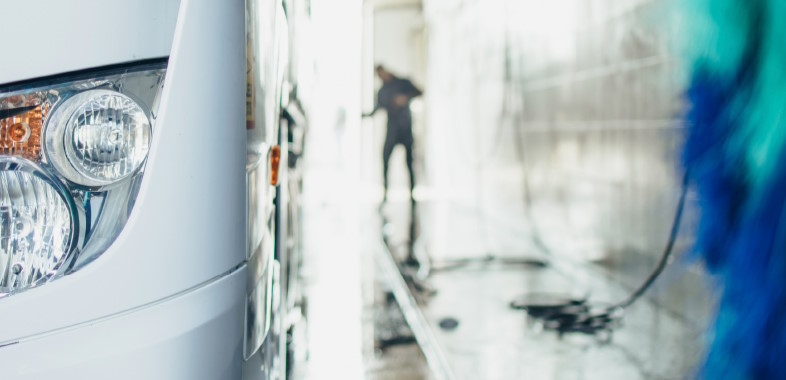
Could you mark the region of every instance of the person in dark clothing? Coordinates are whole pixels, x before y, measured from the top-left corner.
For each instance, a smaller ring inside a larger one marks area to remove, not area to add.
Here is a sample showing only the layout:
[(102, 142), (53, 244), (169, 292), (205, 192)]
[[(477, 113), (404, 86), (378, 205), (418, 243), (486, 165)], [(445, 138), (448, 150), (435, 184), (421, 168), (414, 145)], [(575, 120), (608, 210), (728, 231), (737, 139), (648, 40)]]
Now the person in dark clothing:
[(410, 180), (410, 198), (415, 185), (413, 166), (413, 146), (412, 117), (409, 105), (412, 98), (419, 96), (423, 93), (409, 80), (397, 77), (381, 65), (377, 65), (375, 69), (376, 73), (383, 83), (377, 95), (377, 102), (373, 110), (362, 116), (367, 117), (374, 115), (380, 108), (385, 109), (387, 116), (387, 132), (383, 151), (384, 201), (387, 201), (389, 160), (395, 145), (402, 144), (406, 150), (406, 159)]

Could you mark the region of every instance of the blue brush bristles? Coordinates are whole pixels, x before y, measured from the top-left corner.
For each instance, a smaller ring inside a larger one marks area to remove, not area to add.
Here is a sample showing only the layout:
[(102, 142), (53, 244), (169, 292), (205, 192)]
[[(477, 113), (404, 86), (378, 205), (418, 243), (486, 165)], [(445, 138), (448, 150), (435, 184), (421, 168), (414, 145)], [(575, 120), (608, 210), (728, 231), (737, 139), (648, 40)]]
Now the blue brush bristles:
[(700, 198), (701, 214), (697, 251), (716, 278), (721, 297), (711, 343), (700, 376), (707, 379), (775, 379), (786, 378), (786, 309), (786, 137), (786, 87), (786, 35), (780, 19), (786, 6), (781, 0), (692, 0), (699, 10), (704, 8), (710, 31), (704, 34), (707, 40), (697, 39), (696, 45), (708, 44), (711, 48), (699, 49), (692, 67), (692, 80), (687, 94), (692, 107), (686, 118), (690, 127), (684, 154), (684, 162), (694, 180)]

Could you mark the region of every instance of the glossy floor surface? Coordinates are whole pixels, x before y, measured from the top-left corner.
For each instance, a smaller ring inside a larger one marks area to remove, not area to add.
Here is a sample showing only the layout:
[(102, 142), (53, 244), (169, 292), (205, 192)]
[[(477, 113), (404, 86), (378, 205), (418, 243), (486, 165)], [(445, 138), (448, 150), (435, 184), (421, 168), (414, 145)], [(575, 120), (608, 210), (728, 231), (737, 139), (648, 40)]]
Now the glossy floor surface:
[[(385, 307), (390, 286), (381, 270), (379, 255), (385, 237), (396, 261), (403, 262), (410, 250), (431, 264), (431, 273), (422, 284), (426, 291), (409, 288), (426, 320), (436, 348), (441, 351), (456, 379), (679, 379), (690, 377), (701, 359), (704, 341), (703, 332), (712, 303), (700, 270), (680, 259), (674, 260), (644, 299), (625, 310), (623, 326), (614, 331), (608, 344), (597, 337), (571, 333), (560, 338), (554, 332), (542, 331), (520, 311), (509, 308), (509, 302), (524, 294), (534, 292), (588, 297), (593, 303), (604, 304), (621, 300), (630, 294), (654, 267), (656, 262), (636, 253), (626, 260), (613, 262), (578, 260), (558, 248), (545, 246), (538, 234), (558, 235), (547, 226), (559, 226), (560, 218), (533, 227), (533, 221), (512, 217), (505, 207), (477, 209), (472, 202), (434, 197), (421, 199), (412, 214), (403, 164), (392, 169), (393, 185), (389, 202), (379, 209), (380, 188), (372, 178), (364, 179), (352, 164), (335, 148), (333, 131), (314, 132), (306, 173), (304, 207), (307, 288), (312, 302), (309, 313), (310, 360), (297, 369), (298, 378), (320, 379), (327, 373), (350, 379), (443, 379), (432, 371), (416, 344), (406, 343), (380, 350), (380, 337), (389, 337), (389, 328), (378, 320), (395, 318), (396, 311)], [(446, 319), (458, 322), (453, 330), (439, 327)], [(416, 195), (429, 192), (426, 185), (416, 188)], [(516, 262), (525, 259), (545, 266)], [(559, 206), (536, 203), (544, 209)], [(570, 225), (564, 225), (562, 233), (569, 234)], [(440, 252), (429, 248), (436, 245), (444, 247)], [(677, 250), (680, 255), (685, 249), (684, 242)]]
[[(509, 303), (524, 294), (539, 293), (571, 295), (575, 298), (589, 297), (591, 303), (604, 305), (624, 299), (633, 289), (611, 275), (603, 266), (570, 262), (538, 253), (540, 249), (527, 238), (521, 238), (521, 245), (517, 255), (498, 256), (495, 261), (458, 262), (465, 265), (444, 265), (435, 260), (431, 275), (425, 283), (437, 293), (431, 296), (423, 296), (420, 305), (457, 379), (679, 379), (690, 377), (701, 357), (703, 324), (698, 314), (709, 305), (693, 291), (669, 292), (685, 285), (677, 279), (685, 269), (678, 264), (671, 267), (651, 291), (668, 301), (660, 305), (646, 297), (625, 310), (622, 326), (613, 331), (610, 342), (602, 342), (603, 335), (566, 334), (561, 337), (551, 331), (542, 331), (523, 312), (510, 309)], [(405, 245), (407, 224), (408, 215), (406, 211), (390, 218), (390, 223), (405, 228), (395, 228), (392, 239), (394, 247)], [(477, 224), (476, 216), (464, 216), (457, 213), (449, 219), (453, 230), (473, 231), (471, 226)], [(469, 232), (452, 236), (451, 243), (460, 246), (475, 245), (476, 234)], [(434, 203), (419, 203), (415, 218), (426, 219), (438, 206)], [(645, 273), (653, 267), (651, 262), (628, 263), (636, 267), (631, 273)], [(405, 203), (387, 205), (385, 212), (392, 214), (409, 206)], [(454, 329), (441, 328), (439, 323), (449, 318), (457, 320), (458, 326)], [(429, 239), (428, 231), (425, 225), (417, 239)], [(537, 259), (531, 262), (515, 262), (513, 258)], [(548, 266), (532, 265), (542, 260)], [(522, 231), (515, 236), (528, 236)], [(398, 249), (400, 254), (405, 254), (406, 249)]]

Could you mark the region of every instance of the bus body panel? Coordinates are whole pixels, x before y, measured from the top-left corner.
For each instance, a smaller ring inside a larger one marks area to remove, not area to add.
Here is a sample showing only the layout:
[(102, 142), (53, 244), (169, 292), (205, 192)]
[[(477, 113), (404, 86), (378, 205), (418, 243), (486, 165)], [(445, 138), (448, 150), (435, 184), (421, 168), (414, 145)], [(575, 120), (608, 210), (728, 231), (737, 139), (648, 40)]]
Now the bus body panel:
[(0, 29), (4, 35), (0, 59), (0, 84), (14, 82), (102, 66), (169, 56), (181, 0), (8, 0), (0, 2), (0, 14), (3, 20)]
[(78, 379), (82, 380), (129, 379), (143, 379), (158, 380), (187, 379), (192, 380), (239, 379), (242, 360), (242, 329), (228, 327), (242, 325), (244, 309), (242, 297), (227, 297), (228, 294), (242, 294), (245, 289), (245, 275), (241, 269), (231, 274), (180, 295), (141, 309), (118, 315), (71, 329), (62, 330), (54, 334), (41, 336), (36, 339), (0, 348), (0, 364), (3, 379), (25, 380), (30, 379)]
[[(33, 46), (14, 40), (11, 45), (18, 58), (0, 62), (0, 85), (11, 83), (22, 86), (31, 80), (113, 65), (130, 65), (150, 59), (168, 60), (167, 71), (140, 190), (125, 228), (102, 256), (79, 270), (42, 286), (0, 300), (0, 367), (10, 379), (59, 378), (240, 379), (282, 378), (286, 367), (287, 291), (281, 287), (281, 263), (286, 257), (274, 258), (276, 248), (287, 256), (288, 229), (278, 227), (287, 221), (287, 135), (280, 136), (281, 111), (291, 95), (287, 81), (289, 49), (287, 16), (280, 0), (66, 0), (32, 0), (0, 3), (0, 14), (38, 15), (37, 24), (51, 25), (38, 40), (56, 42)], [(270, 150), (283, 141), (280, 186), (270, 184)], [(0, 34), (13, 35), (27, 23), (15, 19), (0, 25)]]

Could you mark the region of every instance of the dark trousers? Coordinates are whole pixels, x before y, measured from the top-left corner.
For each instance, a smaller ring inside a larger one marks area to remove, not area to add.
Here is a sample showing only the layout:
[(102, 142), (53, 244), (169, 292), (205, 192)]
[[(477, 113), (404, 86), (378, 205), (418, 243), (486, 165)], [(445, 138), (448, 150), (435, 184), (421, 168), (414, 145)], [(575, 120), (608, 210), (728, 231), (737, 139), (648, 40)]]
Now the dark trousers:
[(383, 152), (383, 171), (385, 194), (385, 200), (387, 196), (388, 184), (388, 176), (389, 160), (395, 146), (400, 144), (403, 145), (406, 151), (406, 161), (410, 179), (410, 190), (414, 189), (415, 184), (413, 166), (413, 138), (410, 130), (408, 133), (390, 133), (390, 128), (385, 141)]

